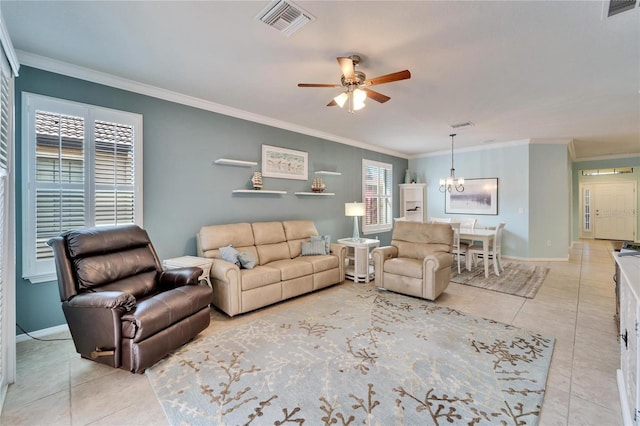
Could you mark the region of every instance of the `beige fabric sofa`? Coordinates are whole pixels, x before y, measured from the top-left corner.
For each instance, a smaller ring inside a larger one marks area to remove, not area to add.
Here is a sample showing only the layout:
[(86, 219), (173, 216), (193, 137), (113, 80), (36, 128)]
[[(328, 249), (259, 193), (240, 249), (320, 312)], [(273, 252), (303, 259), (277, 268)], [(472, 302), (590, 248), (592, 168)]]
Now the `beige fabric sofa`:
[[(314, 222), (306, 220), (295, 221), (242, 223), (204, 226), (197, 235), (197, 244), (198, 256), (213, 259), (210, 275), (213, 288), (213, 304), (230, 316), (250, 311), (293, 297), (320, 289), (344, 281), (344, 270), (346, 247), (340, 244), (331, 244), (331, 253), (326, 255), (301, 256), (303, 242), (308, 242), (311, 236), (318, 236)], [(221, 259), (220, 248), (231, 245), (239, 251), (252, 253), (257, 258), (257, 265), (252, 269), (241, 269), (235, 264)]]
[(375, 271), (375, 282), (377, 287), (430, 300), (434, 300), (445, 290), (449, 283), (451, 274), (452, 256), (453, 230), (449, 224), (409, 222), (401, 221), (395, 223), (390, 246), (375, 248), (372, 253)]

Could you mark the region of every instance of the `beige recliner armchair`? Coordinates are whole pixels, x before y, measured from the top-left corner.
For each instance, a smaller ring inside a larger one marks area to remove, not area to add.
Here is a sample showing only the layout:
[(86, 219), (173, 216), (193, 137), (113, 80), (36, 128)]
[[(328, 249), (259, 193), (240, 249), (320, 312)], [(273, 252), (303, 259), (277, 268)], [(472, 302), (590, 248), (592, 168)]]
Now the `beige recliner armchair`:
[(391, 246), (376, 248), (372, 254), (375, 267), (375, 282), (377, 287), (388, 290), (430, 300), (434, 300), (445, 290), (449, 283), (451, 274), (453, 231), (449, 224), (408, 222), (396, 222), (392, 236)]

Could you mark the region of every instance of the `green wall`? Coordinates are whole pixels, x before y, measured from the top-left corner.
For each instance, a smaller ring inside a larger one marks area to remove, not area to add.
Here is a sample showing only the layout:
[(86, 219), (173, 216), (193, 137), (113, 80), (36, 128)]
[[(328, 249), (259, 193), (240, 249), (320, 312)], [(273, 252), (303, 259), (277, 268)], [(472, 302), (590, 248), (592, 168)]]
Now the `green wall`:
[[(262, 221), (292, 219), (313, 219), (320, 233), (329, 234), (334, 239), (352, 236), (352, 219), (344, 216), (344, 203), (361, 199), (361, 163), (363, 158), (390, 163), (394, 166), (394, 184), (401, 183), (409, 161), (405, 159), (263, 125), (183, 105), (29, 67), (23, 66), (15, 82), (16, 116), (16, 201), (17, 209), (16, 310), (17, 322), (27, 331), (38, 330), (66, 323), (61, 308), (56, 282), (34, 284), (22, 279), (21, 254), (21, 202), (21, 92), (28, 92), (142, 114), (144, 118), (143, 176), (144, 224), (161, 259), (196, 254), (195, 235), (202, 225), (252, 221)], [(262, 143), (308, 152), (310, 179), (314, 170), (328, 170), (342, 172), (341, 176), (323, 176), (328, 192), (335, 192), (335, 196), (320, 197), (296, 196), (293, 192), (310, 190), (310, 181), (264, 178), (264, 188), (289, 191), (285, 196), (233, 196), (231, 190), (248, 187), (252, 172), (261, 167), (246, 168), (212, 165), (217, 157), (260, 161)], [(384, 245), (390, 241), (390, 233), (375, 234)], [(395, 215), (398, 207), (398, 192), (394, 197)]]

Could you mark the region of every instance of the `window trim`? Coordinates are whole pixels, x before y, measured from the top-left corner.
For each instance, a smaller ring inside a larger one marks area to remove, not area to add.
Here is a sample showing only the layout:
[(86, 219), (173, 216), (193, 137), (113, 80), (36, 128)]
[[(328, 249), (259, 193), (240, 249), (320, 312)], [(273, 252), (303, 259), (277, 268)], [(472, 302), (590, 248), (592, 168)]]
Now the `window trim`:
[(22, 97), (22, 235), (22, 277), (34, 283), (53, 281), (57, 279), (53, 259), (36, 260), (36, 211), (35, 207), (36, 193), (35, 175), (36, 169), (35, 110), (45, 110), (58, 113), (84, 117), (86, 124), (84, 128), (84, 160), (85, 226), (91, 226), (95, 220), (94, 198), (95, 194), (94, 169), (95, 145), (94, 128), (92, 124), (96, 119), (134, 125), (134, 195), (135, 199), (134, 212), (134, 223), (142, 227), (143, 215), (143, 154), (142, 150), (143, 140), (143, 116), (139, 114), (100, 107), (31, 93), (23, 92)]
[[(393, 228), (393, 200), (394, 194), (393, 171), (393, 164), (381, 162), (366, 159), (362, 159), (362, 199), (365, 204), (365, 210), (366, 208), (366, 171), (367, 167), (376, 167), (380, 169), (384, 168), (389, 170), (391, 180), (389, 190), (390, 190), (389, 195), (382, 196), (378, 193), (375, 198), (382, 198), (380, 197), (388, 198), (390, 205), (390, 209), (388, 223), (371, 225), (367, 225), (365, 220), (363, 217), (362, 230), (365, 235), (374, 233), (391, 231)], [(368, 212), (364, 214), (366, 218)]]

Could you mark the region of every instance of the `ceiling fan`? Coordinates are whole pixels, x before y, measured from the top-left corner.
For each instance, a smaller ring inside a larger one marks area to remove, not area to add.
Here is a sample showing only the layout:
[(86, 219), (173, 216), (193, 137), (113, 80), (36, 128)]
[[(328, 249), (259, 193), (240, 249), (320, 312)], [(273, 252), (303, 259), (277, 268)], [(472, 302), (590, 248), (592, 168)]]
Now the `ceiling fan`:
[(335, 84), (321, 84), (299, 83), (297, 87), (340, 88), (345, 87), (346, 91), (335, 97), (327, 106), (333, 106), (337, 105), (342, 108), (346, 103), (350, 113), (365, 107), (364, 100), (368, 97), (380, 103), (387, 102), (391, 98), (374, 90), (369, 89), (369, 86), (378, 85), (411, 78), (411, 73), (407, 70), (397, 72), (377, 77), (371, 79), (367, 79), (365, 73), (355, 70), (356, 65), (360, 64), (361, 58), (357, 55), (352, 55), (348, 57), (338, 57), (337, 60), (342, 70), (341, 85)]

